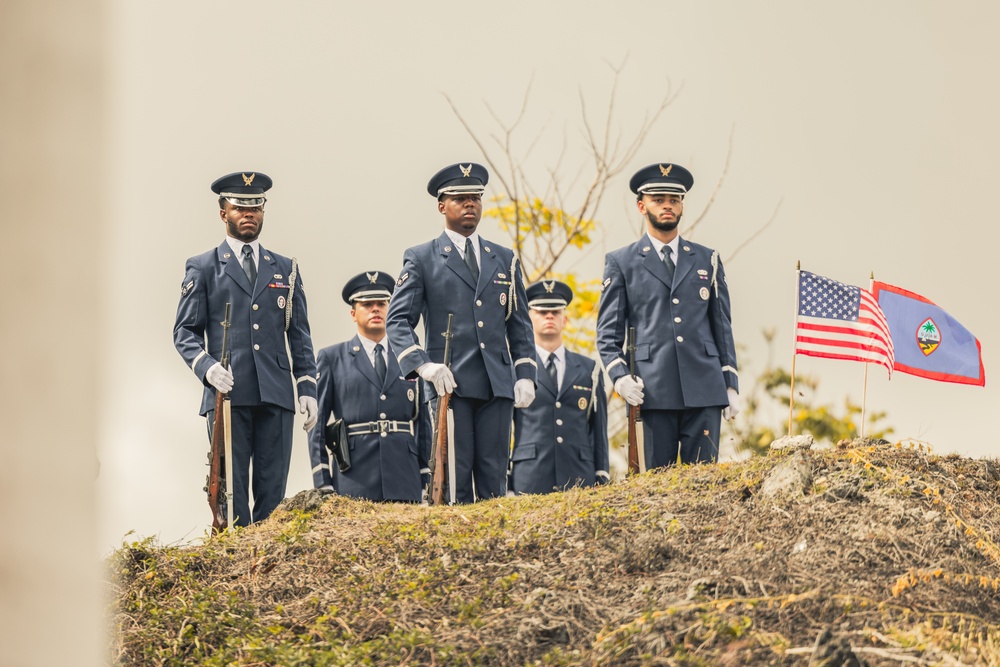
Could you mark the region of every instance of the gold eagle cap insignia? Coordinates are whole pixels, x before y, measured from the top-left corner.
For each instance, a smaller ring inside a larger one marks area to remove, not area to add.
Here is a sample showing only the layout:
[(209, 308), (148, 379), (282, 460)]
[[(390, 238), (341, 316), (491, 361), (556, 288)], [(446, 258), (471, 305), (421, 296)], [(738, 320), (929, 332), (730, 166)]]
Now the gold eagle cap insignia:
[(470, 177), (472, 166), (471, 162), (468, 167), (464, 167), (460, 164), (458, 165), (463, 177), (467, 178)]
[(255, 173), (252, 173), (249, 177), (245, 174), (242, 174), (242, 177), (247, 187), (251, 186), (255, 177)]
[(661, 172), (661, 175), (665, 177), (669, 175), (672, 169), (673, 165), (671, 163), (669, 166), (665, 167), (663, 165), (659, 165), (659, 168)]
[(370, 282), (370, 284), (376, 284), (378, 276), (378, 272), (372, 273), (367, 273), (366, 271), (366, 275)]
[(555, 285), (555, 280), (548, 282), (542, 281), (544, 289), (545, 289), (546, 293), (553, 293)]

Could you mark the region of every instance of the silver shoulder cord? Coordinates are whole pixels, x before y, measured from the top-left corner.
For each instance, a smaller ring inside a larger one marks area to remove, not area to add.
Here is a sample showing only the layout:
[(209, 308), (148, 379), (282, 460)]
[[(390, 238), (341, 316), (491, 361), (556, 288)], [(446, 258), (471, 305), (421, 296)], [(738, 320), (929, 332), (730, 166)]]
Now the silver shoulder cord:
[(713, 271), (712, 276), (711, 282), (715, 290), (716, 297), (718, 297), (718, 285), (717, 281), (718, 263), (718, 251), (714, 250), (711, 257), (711, 263)]
[(508, 292), (508, 303), (507, 312), (505, 317), (505, 321), (508, 321), (512, 313), (516, 308), (516, 284), (515, 273), (518, 259), (515, 254), (512, 258), (510, 270), (510, 284)]
[(595, 361), (594, 370), (591, 377), (592, 385), (592, 391), (590, 403), (587, 412), (587, 419), (589, 420), (591, 413), (592, 413), (597, 394), (598, 384), (597, 380), (599, 375), (603, 369), (602, 363), (598, 361)]
[(419, 378), (414, 382), (415, 388), (414, 411), (412, 419), (413, 422), (416, 423), (419, 417), (420, 405), (420, 382)]
[(297, 259), (293, 257), (291, 261), (292, 265), (291, 272), (289, 276), (289, 282), (290, 284), (288, 296), (285, 307), (285, 333), (289, 330), (293, 307), (293, 300), (297, 279)]

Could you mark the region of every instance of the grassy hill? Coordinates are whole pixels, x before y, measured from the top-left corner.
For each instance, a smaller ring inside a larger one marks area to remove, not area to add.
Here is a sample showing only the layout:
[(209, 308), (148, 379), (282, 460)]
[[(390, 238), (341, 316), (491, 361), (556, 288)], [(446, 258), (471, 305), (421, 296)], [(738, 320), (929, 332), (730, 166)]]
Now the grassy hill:
[[(303, 491), (262, 524), (185, 547), (163, 547), (148, 540), (124, 546), (108, 559), (112, 630), (108, 662), (125, 665), (845, 665), (1000, 664), (1000, 466), (995, 461), (932, 455), (924, 445), (854, 441), (833, 449), (775, 453), (743, 462), (680, 467), (643, 475), (596, 489), (504, 499), (458, 507), (426, 507), (368, 503)], [(772, 494), (771, 483), (791, 470), (798, 480), (785, 492)]]

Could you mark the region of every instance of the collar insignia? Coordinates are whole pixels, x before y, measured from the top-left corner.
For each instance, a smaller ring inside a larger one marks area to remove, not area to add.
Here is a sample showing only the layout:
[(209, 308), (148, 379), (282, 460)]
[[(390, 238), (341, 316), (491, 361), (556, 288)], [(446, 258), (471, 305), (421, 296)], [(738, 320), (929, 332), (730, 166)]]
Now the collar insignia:
[(370, 273), (366, 273), (366, 275), (369, 280), (370, 284), (376, 284), (378, 276), (378, 272)]
[(661, 172), (661, 175), (665, 177), (669, 175), (673, 165), (671, 164), (665, 168), (663, 165), (659, 165), (659, 168)]
[(466, 178), (470, 177), (472, 165), (471, 163), (467, 168), (462, 166), (461, 164), (458, 165), (463, 177)]
[(243, 174), (242, 173), (242, 177), (247, 187), (251, 186), (255, 177), (255, 173), (253, 173), (248, 177), (247, 175)]

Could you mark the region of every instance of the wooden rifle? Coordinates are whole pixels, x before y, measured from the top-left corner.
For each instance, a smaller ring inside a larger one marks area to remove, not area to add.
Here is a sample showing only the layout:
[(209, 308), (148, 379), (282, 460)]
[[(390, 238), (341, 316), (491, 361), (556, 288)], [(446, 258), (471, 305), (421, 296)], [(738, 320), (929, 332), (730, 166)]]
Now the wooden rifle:
[[(213, 519), (212, 525), (213, 533), (219, 533), (226, 529), (232, 519), (232, 500), (231, 493), (223, 494), (223, 480), (228, 491), (231, 487), (231, 446), (229, 398), (227, 393), (216, 389), (212, 434), (209, 456), (210, 470), (205, 489), (208, 494), (208, 501)], [(228, 332), (231, 325), (230, 319), (231, 303), (226, 303), (225, 318), (221, 324), (224, 330), (222, 341), (221, 364), (224, 369), (229, 367)]]
[[(644, 428), (639, 406), (627, 404), (628, 410), (628, 474), (635, 474), (646, 472), (646, 466), (644, 446)], [(630, 327), (627, 350), (629, 355), (629, 371), (633, 380), (636, 380), (635, 367), (636, 337), (635, 327)]]
[[(451, 392), (438, 397), (437, 414), (435, 425), (435, 441), (429, 464), (431, 471), (431, 487), (430, 502), (431, 506), (444, 504), (444, 491), (448, 467), (449, 437), (448, 414)], [(451, 361), (451, 347), (453, 336), (453, 314), (449, 312), (446, 331), (441, 334), (445, 339), (443, 362), (450, 369)]]

